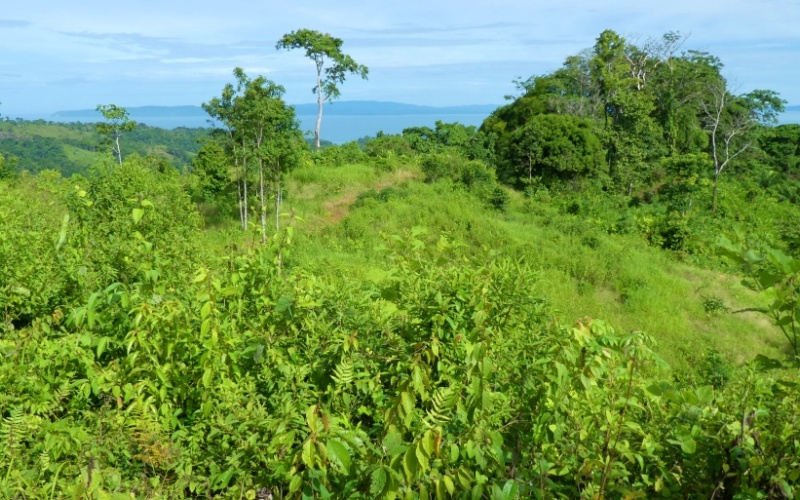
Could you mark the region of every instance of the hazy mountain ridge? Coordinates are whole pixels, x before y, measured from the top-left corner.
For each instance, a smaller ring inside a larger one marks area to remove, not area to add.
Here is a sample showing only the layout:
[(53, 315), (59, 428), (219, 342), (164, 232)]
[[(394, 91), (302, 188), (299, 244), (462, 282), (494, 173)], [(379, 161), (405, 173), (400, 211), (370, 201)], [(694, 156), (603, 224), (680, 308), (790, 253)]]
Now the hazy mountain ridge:
[[(489, 114), (499, 106), (495, 104), (448, 106), (439, 107), (407, 104), (394, 102), (376, 101), (340, 101), (326, 104), (324, 110), (324, 115), (358, 116), (371, 115), (419, 115), (442, 114)], [(153, 118), (160, 117), (203, 117), (208, 116), (201, 106), (185, 105), (183, 106), (150, 106), (130, 107), (126, 108), (134, 120), (145, 117)], [(99, 113), (93, 109), (67, 110), (55, 112), (52, 117), (63, 118), (91, 117), (99, 119)], [(317, 103), (304, 103), (295, 105), (296, 115), (313, 115), (317, 113)]]

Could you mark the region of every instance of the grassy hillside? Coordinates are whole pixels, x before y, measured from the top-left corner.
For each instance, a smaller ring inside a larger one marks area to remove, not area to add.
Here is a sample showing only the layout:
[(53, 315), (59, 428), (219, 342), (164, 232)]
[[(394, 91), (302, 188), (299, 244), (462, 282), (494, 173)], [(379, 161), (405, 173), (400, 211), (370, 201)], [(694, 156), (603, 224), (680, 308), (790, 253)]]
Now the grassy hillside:
[[(98, 133), (94, 123), (61, 123), (38, 121), (0, 121), (0, 154), (16, 158), (18, 169), (34, 173), (44, 170), (55, 170), (66, 176), (76, 173), (85, 174), (102, 157), (110, 151), (105, 138)], [(208, 136), (208, 129), (190, 129), (182, 128), (170, 130), (140, 125), (136, 129), (123, 135), (121, 142), (123, 154), (155, 155), (164, 159), (180, 170), (190, 166), (191, 160), (200, 148), (202, 139)]]
[[(309, 156), (285, 177), (281, 225), (263, 244), (255, 211), (247, 233), (223, 212), (206, 228), (189, 195), (199, 181), (139, 157), (94, 169), (88, 178), (66, 180), (51, 172), (0, 181), (0, 442), (0, 496), (181, 497), (255, 498), (268, 489), (285, 498), (398, 498), (480, 498), (574, 498), (595, 493), (706, 497), (720, 484), (733, 491), (794, 491), (798, 477), (798, 383), (784, 337), (763, 316), (729, 311), (763, 305), (716, 256), (692, 250), (706, 248), (702, 230), (689, 235), (693, 244), (669, 251), (651, 230), (652, 208), (594, 196), (590, 190), (517, 192), (493, 185), (479, 163), (440, 155), (365, 157), (343, 162), (343, 148)], [(774, 359), (772, 366), (752, 362), (759, 356)]]
[(522, 260), (538, 269), (538, 283), (529, 293), (545, 298), (568, 324), (584, 317), (602, 318), (622, 329), (646, 331), (658, 340), (658, 352), (678, 371), (696, 364), (709, 349), (717, 350), (738, 366), (761, 354), (772, 358), (786, 355), (786, 343), (779, 331), (759, 314), (753, 312), (730, 314), (724, 311), (759, 306), (759, 298), (730, 274), (706, 269), (681, 261), (678, 253), (651, 247), (639, 234), (607, 234), (579, 216), (566, 213), (549, 201), (531, 199), (513, 191), (507, 211), (496, 211), (451, 184), (425, 184), (419, 167), (412, 163), (387, 173), (363, 163), (334, 168), (306, 167), (289, 173), (285, 209), (292, 214), (298, 232), (292, 262), (301, 267), (364, 276), (371, 269), (385, 264), (374, 249), (382, 244), (382, 234), (404, 235), (414, 226), (425, 227), (432, 243), (442, 235), (460, 245), (466, 255), (480, 255), (484, 249), (493, 249), (503, 255)]

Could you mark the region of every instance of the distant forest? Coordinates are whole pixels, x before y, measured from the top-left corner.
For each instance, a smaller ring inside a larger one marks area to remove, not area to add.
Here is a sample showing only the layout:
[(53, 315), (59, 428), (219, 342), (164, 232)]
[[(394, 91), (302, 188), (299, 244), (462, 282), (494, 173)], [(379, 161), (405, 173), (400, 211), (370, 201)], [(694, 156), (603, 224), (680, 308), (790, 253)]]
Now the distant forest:
[[(45, 170), (56, 170), (66, 177), (76, 173), (86, 173), (96, 160), (96, 152), (107, 152), (106, 138), (98, 133), (94, 123), (56, 123), (43, 120), (29, 121), (22, 120), (18, 121), (6, 120), (0, 122), (0, 154), (16, 159), (17, 169), (35, 173)], [(135, 154), (142, 156), (152, 155), (167, 162), (180, 170), (189, 168), (192, 160), (211, 130), (203, 128), (178, 128), (169, 130), (138, 124), (135, 129), (125, 134), (122, 146), (124, 155)]]

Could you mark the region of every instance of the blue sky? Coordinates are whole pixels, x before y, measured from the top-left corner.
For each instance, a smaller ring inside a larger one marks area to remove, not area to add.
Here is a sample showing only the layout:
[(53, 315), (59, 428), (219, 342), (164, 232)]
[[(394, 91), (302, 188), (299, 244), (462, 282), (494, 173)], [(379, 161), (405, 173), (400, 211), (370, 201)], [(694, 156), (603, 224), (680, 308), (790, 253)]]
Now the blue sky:
[(300, 52), (275, 51), (275, 42), (285, 33), (302, 27), (328, 32), (344, 40), (343, 50), (371, 69), (369, 81), (350, 78), (341, 89), (343, 100), (382, 100), (427, 105), (502, 104), (504, 95), (514, 93), (512, 79), (550, 72), (559, 67), (565, 58), (593, 45), (600, 32), (609, 28), (632, 40), (659, 37), (667, 31), (678, 31), (689, 36), (683, 48), (709, 51), (723, 60), (726, 75), (737, 92), (763, 88), (777, 91), (791, 104), (800, 104), (800, 3), (796, 0), (570, 0), (411, 0), (399, 1), (309, 0), (292, 2), (227, 0), (133, 0), (116, 2), (91, 0), (5, 1), (0, 16), (0, 114), (12, 117), (94, 107), (102, 102), (128, 106), (198, 104), (219, 94), (235, 66), (242, 66), (250, 76), (262, 74), (286, 87), (286, 100), (291, 103), (313, 102), (314, 67)]

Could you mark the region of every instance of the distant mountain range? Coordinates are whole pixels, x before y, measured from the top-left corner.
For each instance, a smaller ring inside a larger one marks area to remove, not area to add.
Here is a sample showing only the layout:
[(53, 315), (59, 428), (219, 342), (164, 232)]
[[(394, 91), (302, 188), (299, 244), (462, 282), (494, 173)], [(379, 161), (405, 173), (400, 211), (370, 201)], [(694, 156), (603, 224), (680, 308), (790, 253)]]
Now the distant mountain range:
[[(437, 107), (378, 101), (338, 101), (325, 104), (324, 115), (351, 116), (423, 115), (468, 115), (473, 114), (488, 115), (499, 106), (491, 104), (483, 105), (469, 105)], [(126, 108), (132, 119), (139, 120), (146, 118), (202, 118), (208, 116), (201, 106), (185, 105), (187, 106), (152, 106), (130, 107)], [(100, 121), (99, 113), (94, 109), (84, 109), (82, 110), (69, 110), (56, 112), (51, 116), (62, 119), (91, 118)], [(294, 104), (296, 115), (317, 115), (317, 103)]]

